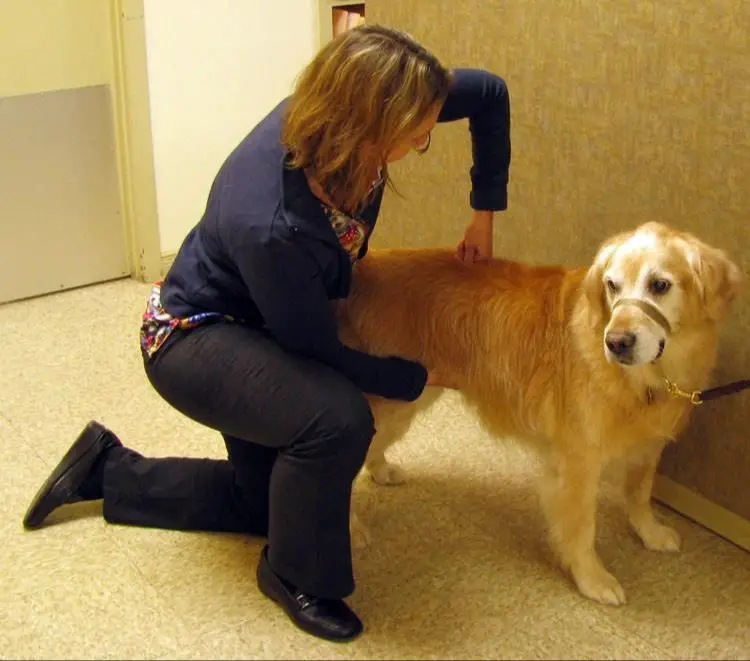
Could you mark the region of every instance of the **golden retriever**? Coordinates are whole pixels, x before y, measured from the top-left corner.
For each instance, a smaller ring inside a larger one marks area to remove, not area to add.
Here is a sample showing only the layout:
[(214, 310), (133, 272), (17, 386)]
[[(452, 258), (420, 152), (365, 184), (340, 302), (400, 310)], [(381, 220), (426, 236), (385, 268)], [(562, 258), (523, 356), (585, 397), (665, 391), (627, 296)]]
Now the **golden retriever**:
[[(653, 221), (603, 242), (591, 268), (543, 267), (496, 259), (485, 265), (466, 265), (445, 249), (374, 250), (355, 269), (350, 297), (337, 305), (343, 342), (379, 355), (397, 355), (418, 360), (439, 376), (441, 383), (459, 389), (477, 412), (484, 426), (497, 437), (514, 437), (531, 442), (546, 461), (541, 493), (552, 545), (582, 594), (601, 603), (622, 604), (626, 597), (617, 579), (604, 567), (595, 549), (595, 517), (601, 472), (613, 460), (625, 460), (624, 499), (629, 521), (647, 548), (662, 551), (679, 550), (679, 533), (656, 520), (650, 504), (654, 475), (663, 447), (686, 426), (693, 403), (667, 390), (667, 379), (687, 393), (708, 387), (717, 352), (718, 324), (725, 316), (742, 280), (739, 269), (723, 252), (691, 236)], [(366, 463), (367, 470), (378, 483), (397, 483), (403, 480), (398, 468), (387, 463), (384, 450), (404, 434), (418, 408), (433, 397), (430, 388), (415, 404), (370, 397), (377, 430)]]

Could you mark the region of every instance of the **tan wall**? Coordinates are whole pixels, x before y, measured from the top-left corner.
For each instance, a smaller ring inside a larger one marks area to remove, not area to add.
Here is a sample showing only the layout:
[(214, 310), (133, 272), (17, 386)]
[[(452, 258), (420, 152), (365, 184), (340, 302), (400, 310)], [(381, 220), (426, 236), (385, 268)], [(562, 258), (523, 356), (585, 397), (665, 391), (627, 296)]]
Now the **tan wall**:
[[(750, 125), (750, 4), (741, 0), (605, 3), (592, 0), (565, 2), (514, 0), (368, 0), (368, 22), (387, 23), (407, 30), (450, 65), (490, 68), (508, 81), (511, 99), (513, 152), (509, 210), (497, 217), (495, 250), (499, 254), (535, 261), (588, 263), (601, 239), (651, 218), (672, 223), (728, 250), (750, 275), (750, 139), (747, 132)], [(468, 203), (470, 152), (466, 123), (438, 128), (428, 157), (412, 156), (393, 171), (406, 200), (388, 194), (374, 245), (428, 245), (457, 243), (470, 214)], [(750, 520), (750, 394), (742, 394), (698, 408), (690, 431), (677, 449), (667, 451), (661, 469), (674, 480)], [(750, 289), (736, 307), (724, 336), (716, 383), (750, 376)]]
[(109, 3), (103, 0), (46, 0), (42, 2), (19, 2), (4, 0), (0, 6), (0, 63), (0, 96), (7, 97), (66, 89), (72, 89), (110, 83), (113, 75), (112, 41), (109, 26)]

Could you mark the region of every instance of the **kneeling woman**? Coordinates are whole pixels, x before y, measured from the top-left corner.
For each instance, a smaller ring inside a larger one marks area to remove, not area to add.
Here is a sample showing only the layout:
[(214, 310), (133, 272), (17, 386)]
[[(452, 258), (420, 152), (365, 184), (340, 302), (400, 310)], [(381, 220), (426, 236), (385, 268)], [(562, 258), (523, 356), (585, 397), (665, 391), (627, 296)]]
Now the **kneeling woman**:
[(354, 261), (365, 257), (388, 179), (388, 165), (413, 151), (425, 153), (437, 123), (468, 118), (473, 150), (470, 203), (473, 213), (456, 258), (473, 261), (491, 257), (493, 211), (505, 209), (510, 154), (508, 93), (502, 78), (478, 69), (449, 70), (409, 36), (387, 27), (369, 25), (351, 29), (324, 46), (304, 71), (293, 94), (271, 111), (228, 156), (213, 182), (203, 217), (186, 237), (164, 281), (152, 289), (142, 323), (141, 345), (146, 373), (157, 392), (181, 413), (223, 434), (228, 456), (225, 460), (186, 458), (148, 458), (122, 445), (113, 432), (94, 421), (87, 426), (32, 501), (23, 523), (37, 529), (54, 508), (80, 499), (103, 499), (103, 515), (107, 522), (183, 530), (228, 531), (269, 537), (258, 563), (258, 587), (283, 608), (295, 624), (311, 634), (333, 640), (351, 640), (362, 632), (362, 623), (343, 600), (354, 590), (349, 530), (351, 486), (363, 463), (375, 429), (364, 393), (405, 400), (416, 400), (429, 380), (423, 365), (396, 357), (378, 357), (350, 349), (339, 341), (330, 300), (347, 296)]

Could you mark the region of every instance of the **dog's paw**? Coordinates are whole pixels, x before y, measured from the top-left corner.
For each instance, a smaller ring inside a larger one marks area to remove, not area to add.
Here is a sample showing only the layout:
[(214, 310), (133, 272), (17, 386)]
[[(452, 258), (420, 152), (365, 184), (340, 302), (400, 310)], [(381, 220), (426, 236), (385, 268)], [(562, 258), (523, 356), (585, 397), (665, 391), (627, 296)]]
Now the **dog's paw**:
[(680, 551), (682, 542), (680, 534), (674, 529), (668, 526), (657, 523), (638, 531), (641, 538), (646, 548), (650, 550), (664, 552), (676, 552)]
[(576, 582), (579, 589), (582, 594), (587, 597), (602, 604), (617, 605), (621, 605), (626, 602), (625, 593), (619, 582), (613, 575), (602, 568), (602, 569), (582, 577), (576, 575)]
[(378, 485), (399, 485), (406, 482), (406, 474), (400, 467), (394, 464), (384, 463), (376, 469), (371, 471), (371, 477)]

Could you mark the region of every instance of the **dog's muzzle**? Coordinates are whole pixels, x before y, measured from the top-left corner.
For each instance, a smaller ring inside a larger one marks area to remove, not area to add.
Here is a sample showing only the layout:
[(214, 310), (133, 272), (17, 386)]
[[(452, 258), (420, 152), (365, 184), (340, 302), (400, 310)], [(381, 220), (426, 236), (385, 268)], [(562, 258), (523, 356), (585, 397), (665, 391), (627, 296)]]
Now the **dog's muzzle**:
[[(642, 299), (630, 298), (624, 298), (616, 301), (612, 308), (613, 312), (618, 306), (625, 305), (632, 305), (637, 307), (653, 321), (662, 328), (665, 334), (665, 338), (670, 336), (672, 331), (671, 325), (667, 319), (657, 307), (651, 303)], [(658, 352), (652, 362), (656, 362), (662, 355), (665, 349), (666, 344), (666, 340), (662, 339), (659, 343)]]

